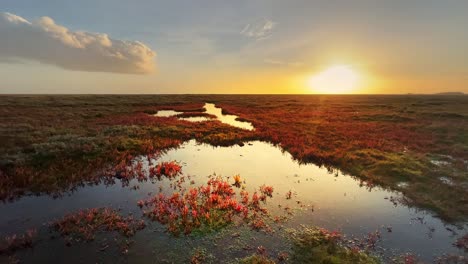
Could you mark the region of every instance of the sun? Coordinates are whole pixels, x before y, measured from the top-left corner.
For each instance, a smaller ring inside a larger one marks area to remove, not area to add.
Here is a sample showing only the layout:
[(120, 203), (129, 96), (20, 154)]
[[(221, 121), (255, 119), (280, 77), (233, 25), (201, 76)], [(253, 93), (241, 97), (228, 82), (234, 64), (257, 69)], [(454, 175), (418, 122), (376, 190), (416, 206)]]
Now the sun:
[(357, 87), (360, 78), (356, 71), (350, 66), (346, 65), (335, 65), (309, 78), (308, 83), (309, 87), (318, 93), (331, 94), (352, 93)]

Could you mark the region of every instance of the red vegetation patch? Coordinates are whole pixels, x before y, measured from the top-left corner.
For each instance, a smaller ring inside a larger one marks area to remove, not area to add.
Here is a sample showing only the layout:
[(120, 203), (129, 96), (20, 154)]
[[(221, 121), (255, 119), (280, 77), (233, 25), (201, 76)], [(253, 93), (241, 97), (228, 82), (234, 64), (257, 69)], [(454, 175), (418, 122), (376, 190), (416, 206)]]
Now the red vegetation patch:
[(241, 187), (242, 180), (240, 175), (235, 175), (233, 176), (234, 182), (233, 186), (234, 184), (234, 186), (239, 188), (240, 187)]
[(114, 178), (120, 179), (124, 186), (128, 186), (129, 182), (134, 179), (136, 179), (141, 182), (146, 181), (150, 179), (155, 179), (160, 180), (165, 177), (172, 179), (181, 174), (182, 168), (176, 161), (164, 162), (159, 163), (154, 166), (152, 164), (153, 159), (155, 159), (158, 155), (147, 155), (148, 164), (148, 171), (145, 171), (143, 162), (140, 160), (135, 161), (131, 155), (121, 159), (120, 163), (106, 171), (107, 178), (106, 179), (109, 184), (114, 182)]
[(180, 112), (205, 112), (206, 110), (204, 107), (204, 103), (185, 103), (181, 104), (175, 104), (160, 106), (150, 107), (146, 107), (142, 108), (144, 112), (149, 113), (155, 113), (160, 110), (172, 110)]
[(401, 262), (405, 264), (413, 264), (422, 263), (418, 260), (417, 256), (412, 253), (407, 253), (400, 256)]
[(318, 228), (319, 231), (321, 235), (325, 240), (332, 241), (338, 241), (342, 239), (343, 237), (343, 236), (340, 232), (336, 231), (331, 231), (324, 228)]
[(458, 238), (456, 242), (453, 244), (457, 247), (466, 251), (468, 251), (468, 234), (466, 234), (462, 237)]
[(34, 243), (34, 238), (36, 237), (37, 233), (36, 229), (31, 229), (20, 235), (14, 234), (10, 236), (6, 236), (1, 240), (0, 241), (0, 255), (5, 254), (11, 254), (19, 250), (27, 248), (32, 248)]
[(126, 237), (130, 237), (134, 235), (136, 231), (144, 228), (145, 224), (143, 220), (137, 220), (130, 216), (128, 217), (124, 217), (120, 215), (114, 210), (107, 208), (93, 208), (91, 209), (86, 209), (67, 215), (62, 219), (52, 223), (51, 226), (53, 228), (69, 240), (73, 239), (78, 240), (82, 239), (86, 241), (91, 241), (95, 239), (95, 235), (99, 232), (106, 231), (108, 232), (115, 231)]
[(260, 192), (264, 195), (271, 197), (272, 197), (273, 191), (273, 187), (271, 186), (262, 185), (260, 188)]
[(267, 225), (259, 216), (268, 214), (265, 208), (260, 207), (257, 193), (253, 194), (251, 201), (249, 201), (247, 192), (243, 191), (241, 194), (243, 200), (239, 201), (236, 198), (236, 193), (229, 182), (220, 177), (211, 177), (205, 185), (199, 187), (186, 190), (181, 189), (181, 193), (176, 192), (171, 195), (160, 194), (146, 201), (140, 201), (138, 205), (150, 209), (143, 211), (145, 215), (152, 220), (168, 225), (168, 231), (175, 235), (182, 233), (189, 234), (196, 230), (201, 232), (219, 229), (232, 223), (237, 219), (251, 224), (252, 228), (258, 230), (263, 229), (267, 229)]
[(164, 162), (160, 163), (155, 167), (150, 168), (150, 176), (151, 178), (156, 177), (159, 179), (163, 176), (165, 176), (171, 179), (175, 177), (181, 173), (182, 169), (182, 168), (177, 162), (173, 161), (169, 162)]
[(435, 190), (426, 186), (438, 186), (437, 177), (438, 171), (433, 168), (429, 155), (434, 154), (450, 155), (454, 160), (453, 165), (458, 171), (443, 171), (460, 184), (464, 181), (463, 174), (466, 169), (464, 161), (468, 160), (466, 135), (468, 126), (466, 98), (421, 97), (377, 96), (373, 97), (361, 96), (271, 96), (244, 96), (241, 101), (236, 98), (222, 97), (216, 100), (216, 106), (222, 108), (224, 113), (237, 114), (241, 119), (252, 121), (257, 139), (267, 141), (279, 146), (300, 162), (312, 162), (318, 165), (338, 168), (347, 173), (373, 183), (400, 190), (399, 182), (410, 182), (409, 187), (404, 190), (407, 197), (411, 199), (410, 205), (416, 205), (434, 210), (445, 220), (466, 220), (468, 209), (466, 198), (466, 191), (461, 188), (442, 186)]

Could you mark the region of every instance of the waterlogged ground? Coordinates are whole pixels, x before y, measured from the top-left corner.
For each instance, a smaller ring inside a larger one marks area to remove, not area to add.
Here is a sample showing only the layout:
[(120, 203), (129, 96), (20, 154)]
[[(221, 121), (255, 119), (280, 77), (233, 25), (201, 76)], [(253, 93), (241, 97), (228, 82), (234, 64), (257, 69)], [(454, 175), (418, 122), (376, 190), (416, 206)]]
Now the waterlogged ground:
[[(266, 263), (267, 257), (279, 263), (308, 263), (312, 261), (330, 263), (376, 263), (375, 255), (384, 263), (417, 263), (416, 259), (439, 263), (466, 263), (468, 255), (467, 196), (468, 97), (370, 96), (170, 96), (31, 96), (5, 97), (0, 100), (0, 199), (4, 202), (0, 206), (0, 262), (19, 263), (65, 262), (78, 263), (100, 262), (135, 263), (230, 263), (257, 254), (249, 263)], [(352, 176), (318, 167), (313, 164), (339, 168)]]
[[(113, 185), (87, 186), (61, 198), (53, 199), (49, 196), (25, 197), (15, 202), (0, 205), (0, 234), (19, 232), (37, 227), (40, 239), (34, 249), (23, 251), (16, 256), (26, 262), (76, 263), (103, 262), (127, 262), (136, 263), (159, 262), (188, 262), (195, 249), (205, 249), (207, 257), (230, 260), (244, 257), (256, 252), (258, 247), (263, 246), (273, 257), (289, 249), (290, 245), (284, 238), (284, 228), (305, 225), (314, 225), (343, 232), (347, 238), (366, 238), (372, 233), (381, 236), (373, 254), (380, 255), (386, 262), (395, 256), (410, 252), (429, 262), (439, 255), (450, 253), (460, 255), (465, 254), (451, 244), (468, 229), (447, 225), (427, 213), (399, 205), (396, 201), (400, 195), (377, 187), (372, 188), (349, 176), (312, 165), (300, 165), (288, 154), (267, 143), (254, 141), (241, 146), (227, 147), (216, 147), (206, 144), (198, 144), (193, 139), (179, 148), (170, 150), (154, 162), (177, 161), (182, 165), (183, 174), (173, 180), (164, 178), (160, 181), (139, 182), (133, 179), (126, 187), (118, 181)], [(165, 226), (149, 221), (146, 228), (127, 240), (130, 245), (125, 245), (125, 240), (114, 242), (112, 236), (105, 235), (89, 243), (75, 243), (69, 248), (60, 237), (52, 239), (46, 223), (82, 208), (109, 207), (121, 210), (122, 215), (131, 214), (139, 218), (142, 212), (137, 205), (138, 201), (159, 193), (170, 194), (180, 187), (198, 186), (206, 183), (208, 175), (226, 176), (240, 175), (246, 191), (252, 193), (263, 184), (274, 187), (272, 198), (265, 204), (272, 215), (285, 215), (289, 218), (282, 224), (270, 224), (274, 232), (254, 231), (245, 226), (233, 227), (203, 236), (174, 236), (166, 232)], [(147, 157), (135, 158), (147, 165)], [(290, 208), (290, 213), (284, 214), (285, 208)], [(180, 181), (181, 176), (186, 180)]]

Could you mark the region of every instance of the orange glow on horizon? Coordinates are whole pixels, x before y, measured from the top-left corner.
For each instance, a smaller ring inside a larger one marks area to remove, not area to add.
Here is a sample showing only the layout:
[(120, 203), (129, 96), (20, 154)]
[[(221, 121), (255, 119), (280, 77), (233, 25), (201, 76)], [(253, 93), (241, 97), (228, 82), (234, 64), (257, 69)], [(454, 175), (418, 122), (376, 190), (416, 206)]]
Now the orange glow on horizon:
[(336, 94), (351, 93), (355, 93), (361, 84), (362, 76), (355, 69), (350, 66), (346, 65), (334, 65), (314, 75), (308, 79), (308, 85), (314, 92), (324, 94)]

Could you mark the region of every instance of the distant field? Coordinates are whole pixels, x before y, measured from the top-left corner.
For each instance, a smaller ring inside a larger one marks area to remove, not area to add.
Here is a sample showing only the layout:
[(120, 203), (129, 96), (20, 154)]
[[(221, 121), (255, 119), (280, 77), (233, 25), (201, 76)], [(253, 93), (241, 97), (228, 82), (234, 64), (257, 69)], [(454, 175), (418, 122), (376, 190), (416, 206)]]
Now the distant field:
[[(255, 95), (101, 95), (72, 95), (68, 96), (0, 96), (0, 199), (7, 200), (30, 194), (48, 193), (58, 195), (83, 183), (100, 181), (99, 171), (105, 167), (117, 164), (139, 154), (148, 154), (174, 147), (190, 139), (217, 145), (232, 145), (251, 140), (263, 140), (279, 146), (301, 162), (312, 163), (338, 169), (360, 179), (369, 186), (376, 185), (402, 192), (405, 196), (404, 202), (410, 205), (431, 210), (443, 219), (452, 222), (463, 222), (468, 220), (468, 96), (423, 96), (417, 95), (395, 96)], [(224, 109), (225, 113), (237, 114), (240, 120), (251, 122), (256, 129), (252, 131), (239, 129), (216, 121), (197, 123), (183, 121), (176, 118), (163, 118), (150, 115), (162, 109), (201, 113), (205, 102), (211, 102)]]

